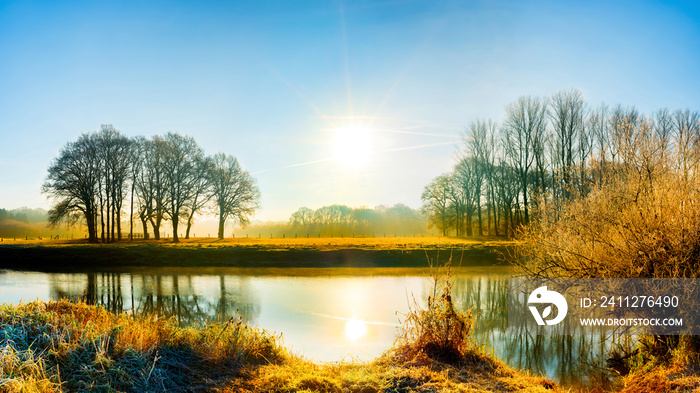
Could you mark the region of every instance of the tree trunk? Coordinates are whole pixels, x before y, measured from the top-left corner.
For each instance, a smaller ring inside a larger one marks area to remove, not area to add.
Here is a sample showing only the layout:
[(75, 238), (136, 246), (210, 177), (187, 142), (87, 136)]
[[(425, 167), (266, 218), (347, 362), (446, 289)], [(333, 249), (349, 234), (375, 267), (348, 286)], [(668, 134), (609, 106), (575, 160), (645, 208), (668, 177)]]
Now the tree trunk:
[(135, 180), (133, 184), (132, 182), (131, 196), (130, 203), (130, 228), (129, 237), (130, 241), (133, 241), (133, 225), (134, 205), (134, 196)]
[(224, 213), (223, 208), (220, 208), (219, 211), (219, 239), (223, 239), (224, 237), (224, 222), (226, 222), (226, 218), (224, 217)]
[(479, 236), (483, 236), (483, 230), (481, 205), (480, 200), (480, 196), (479, 198), (479, 202), (477, 205), (478, 226)]
[(173, 236), (173, 242), (178, 243), (179, 241), (178, 233), (179, 217), (176, 213), (172, 218)]
[[(160, 229), (158, 224), (157, 226), (151, 218), (151, 224), (153, 229), (154, 235), (154, 239), (156, 240), (160, 240)], [(156, 221), (158, 221), (157, 219)]]
[(189, 239), (190, 238), (190, 234), (192, 223), (191, 217), (188, 221), (186, 230), (185, 239)]
[(524, 218), (523, 223), (527, 225), (529, 222), (528, 202), (527, 191), (527, 181), (523, 182), (523, 198), (524, 214)]
[(111, 216), (110, 203), (110, 194), (108, 186), (106, 184), (106, 212), (105, 210), (106, 216), (106, 241), (110, 243), (110, 220)]
[(142, 221), (143, 229), (143, 238), (144, 240), (148, 240), (150, 238), (148, 230), (148, 219), (147, 221), (144, 217), (140, 220)]
[(218, 231), (218, 238), (220, 239), (224, 239), (224, 221), (220, 216)]

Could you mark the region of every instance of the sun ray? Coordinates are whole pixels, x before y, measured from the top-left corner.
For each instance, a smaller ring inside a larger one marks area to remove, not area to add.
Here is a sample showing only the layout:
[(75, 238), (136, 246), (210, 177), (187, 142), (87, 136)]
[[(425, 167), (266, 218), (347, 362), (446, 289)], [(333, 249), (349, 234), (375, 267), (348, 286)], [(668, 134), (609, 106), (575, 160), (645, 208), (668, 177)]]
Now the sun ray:
[(346, 27), (345, 14), (343, 6), (343, 1), (341, 0), (339, 3), (340, 18), (340, 22), (342, 41), (343, 56), (344, 60), (345, 76), (347, 98), (348, 102), (348, 112), (351, 116), (355, 114), (354, 113), (352, 91), (349, 62), (349, 50), (347, 42), (347, 31)]
[(324, 119), (330, 127), (336, 127), (337, 125), (329, 121), (333, 117), (328, 116), (315, 104), (307, 97), (302, 93), (300, 89), (295, 86), (292, 82), (287, 79), (273, 67), (269, 64), (265, 62), (261, 61), (261, 64), (267, 68), (269, 72), (275, 76), (292, 91), (314, 111), (318, 114), (320, 118)]

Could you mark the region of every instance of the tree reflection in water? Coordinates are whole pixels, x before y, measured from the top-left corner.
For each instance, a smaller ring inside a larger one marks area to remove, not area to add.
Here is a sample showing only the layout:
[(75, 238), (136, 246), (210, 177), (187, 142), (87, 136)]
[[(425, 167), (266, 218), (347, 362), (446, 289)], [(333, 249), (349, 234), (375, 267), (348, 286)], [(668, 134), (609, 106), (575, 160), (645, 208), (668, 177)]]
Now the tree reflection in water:
[(256, 295), (250, 285), (250, 278), (246, 276), (224, 276), (159, 275), (107, 273), (89, 273), (85, 274), (50, 275), (49, 284), (49, 292), (52, 299), (66, 298), (75, 301), (82, 300), (88, 304), (98, 304), (115, 313), (128, 312), (138, 316), (174, 317), (181, 326), (227, 321), (238, 312), (244, 321), (255, 324), (260, 312), (260, 306)]
[[(182, 326), (229, 320), (239, 312), (244, 321), (257, 324), (261, 317), (261, 298), (270, 303), (269, 294), (256, 291), (270, 291), (274, 288), (288, 288), (260, 276), (228, 273), (224, 274), (159, 274), (123, 273), (49, 274), (50, 296), (55, 299), (66, 298), (102, 305), (112, 312), (129, 312), (138, 315), (156, 315), (160, 317), (174, 317)], [(511, 366), (544, 374), (566, 385), (607, 386), (612, 379), (604, 361), (614, 341), (610, 336), (581, 335), (576, 333), (544, 336), (525, 332), (522, 327), (515, 327), (515, 331), (508, 331), (508, 270), (455, 271), (452, 293), (457, 308), (464, 310), (472, 308), (477, 318), (475, 339), (491, 348), (495, 355)], [(274, 330), (276, 326), (288, 326), (275, 321), (276, 317), (289, 318), (303, 329), (311, 321), (302, 318), (318, 318), (315, 307), (323, 307), (324, 301), (316, 297), (333, 294), (319, 295), (318, 291), (299, 289), (306, 287), (295, 285), (298, 291), (288, 294), (312, 308), (307, 314), (285, 309), (288, 303), (265, 304), (268, 312), (275, 314), (269, 322), (278, 324), (266, 327)], [(408, 283), (414, 281), (396, 280), (396, 287), (379, 288), (382, 293), (388, 290), (401, 292)], [(385, 319), (392, 321), (395, 317), (394, 312), (405, 304), (395, 304), (385, 308), (393, 310)], [(353, 280), (346, 272), (336, 278)], [(427, 291), (430, 284), (426, 277), (423, 288)], [(313, 278), (293, 277), (294, 282)], [(338, 288), (344, 288), (343, 281), (338, 281)], [(370, 288), (374, 285), (364, 284), (361, 288)], [(386, 348), (391, 347), (391, 341), (386, 341)], [(385, 317), (376, 315), (377, 321)], [(423, 302), (428, 294), (423, 293)]]
[(523, 330), (523, 326), (516, 327), (514, 331), (508, 331), (508, 275), (495, 275), (456, 275), (453, 287), (453, 298), (458, 308), (462, 310), (473, 309), (473, 314), (477, 316), (475, 334), (477, 342), (488, 344), (497, 356), (512, 367), (531, 370), (535, 373), (542, 373), (568, 386), (582, 385), (587, 386), (610, 386), (613, 376), (605, 366), (605, 361), (615, 338), (604, 335), (584, 335), (573, 332), (562, 332), (556, 335), (537, 335)]

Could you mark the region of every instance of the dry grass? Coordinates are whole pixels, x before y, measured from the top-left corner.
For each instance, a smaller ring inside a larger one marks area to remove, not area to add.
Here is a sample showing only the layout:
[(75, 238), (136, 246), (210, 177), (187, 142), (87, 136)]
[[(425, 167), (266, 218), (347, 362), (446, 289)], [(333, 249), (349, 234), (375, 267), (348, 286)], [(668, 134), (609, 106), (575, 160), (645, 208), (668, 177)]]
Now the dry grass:
[(114, 315), (99, 307), (62, 301), (46, 303), (42, 302), (0, 307), (0, 334), (3, 338), (0, 348), (0, 392), (84, 392), (88, 391), (169, 392), (196, 391), (255, 392), (533, 392), (559, 391), (551, 381), (512, 370), (500, 362), (470, 346), (469, 353), (451, 364), (440, 361), (440, 356), (429, 357), (422, 351), (409, 359), (400, 348), (370, 363), (333, 363), (317, 364), (289, 354), (279, 345), (276, 336), (233, 320), (228, 323), (191, 328), (179, 328), (168, 320), (156, 319), (136, 319), (128, 315)]
[(285, 350), (278, 345), (274, 336), (235, 321), (198, 328), (179, 328), (171, 320), (153, 319), (137, 319), (125, 314), (115, 315), (101, 308), (62, 301), (58, 302), (35, 302), (18, 306), (3, 306), (0, 310), (0, 333), (3, 337), (0, 360), (0, 384), (4, 391), (180, 391), (187, 389), (207, 389), (215, 387), (236, 376), (243, 366), (282, 361), (287, 356)]
[(318, 365), (298, 360), (272, 365), (267, 365), (254, 369), (247, 377), (231, 381), (224, 391), (237, 392), (276, 392), (280, 393), (295, 392), (343, 392), (364, 393), (387, 392), (461, 392), (470, 393), (501, 392), (554, 392), (561, 391), (552, 382), (545, 379), (516, 371), (488, 357), (475, 361), (458, 365), (451, 365), (428, 359), (405, 362), (395, 357), (387, 355), (370, 363), (359, 364), (333, 363)]
[[(700, 278), (700, 177), (697, 145), (690, 150), (670, 149), (646, 118), (636, 122), (626, 122), (612, 140), (617, 148), (615, 161), (593, 169), (589, 191), (582, 194), (572, 193), (571, 199), (557, 200), (546, 194), (535, 202), (532, 225), (522, 230), (523, 247), (518, 247), (511, 255), (527, 275), (538, 277), (654, 278)], [(623, 357), (630, 358), (630, 373), (625, 379), (625, 392), (700, 391), (697, 382), (700, 375), (700, 342), (693, 336), (677, 337), (655, 335), (644, 337), (638, 342), (636, 350)], [(697, 291), (686, 296), (684, 306), (692, 309), (698, 306)], [(683, 319), (689, 326), (695, 321), (695, 315), (691, 314)]]
[(58, 240), (42, 242), (13, 244), (0, 244), (0, 267), (18, 270), (52, 271), (83, 271), (87, 270), (114, 271), (137, 267), (238, 267), (242, 268), (261, 267), (274, 268), (373, 267), (427, 267), (425, 253), (443, 250), (453, 250), (458, 255), (464, 255), (465, 265), (491, 266), (499, 263), (499, 255), (510, 242), (445, 238), (416, 237), (412, 238), (329, 238), (277, 239), (227, 239), (223, 241), (212, 239), (192, 239), (176, 244), (165, 241), (122, 242), (109, 244), (91, 244)]
[[(210, 247), (220, 248), (227, 247), (252, 247), (273, 250), (300, 249), (328, 250), (349, 249), (390, 250), (406, 249), (411, 250), (444, 249), (478, 246), (491, 246), (512, 245), (517, 243), (512, 241), (495, 238), (469, 238), (418, 236), (414, 237), (343, 237), (275, 238), (264, 237), (258, 238), (229, 238), (221, 240), (214, 238), (202, 238), (180, 239), (180, 243), (172, 243), (171, 239), (149, 240), (122, 241), (114, 244), (120, 247), (127, 247), (146, 244), (185, 248)], [(61, 247), (75, 245), (88, 244), (84, 239), (72, 240), (59, 239), (55, 240), (47, 239), (12, 239), (4, 238), (2, 244), (13, 244), (33, 246), (52, 246)]]
[(473, 330), (473, 319), (470, 311), (465, 313), (455, 311), (451, 292), (453, 281), (451, 274), (451, 257), (444, 267), (431, 266), (432, 291), (428, 296), (426, 307), (422, 307), (414, 297), (409, 309), (398, 332), (395, 347), (396, 354), (406, 359), (425, 357), (450, 364), (457, 364), (471, 357), (481, 357), (481, 353), (477, 348), (472, 336)]

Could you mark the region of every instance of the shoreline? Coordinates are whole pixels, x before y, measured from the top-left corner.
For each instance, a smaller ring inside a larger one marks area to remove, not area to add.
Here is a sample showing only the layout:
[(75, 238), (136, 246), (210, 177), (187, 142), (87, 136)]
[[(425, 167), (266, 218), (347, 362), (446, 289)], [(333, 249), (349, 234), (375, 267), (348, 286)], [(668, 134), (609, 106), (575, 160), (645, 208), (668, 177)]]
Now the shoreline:
[(0, 244), (0, 268), (27, 271), (56, 272), (97, 271), (105, 272), (122, 271), (126, 268), (163, 267), (194, 268), (350, 268), (429, 267), (428, 257), (434, 262), (445, 263), (452, 257), (453, 266), (506, 266), (499, 258), (513, 242), (499, 240), (485, 241), (454, 239), (436, 241), (432, 238), (331, 238), (309, 239), (243, 239), (230, 240), (194, 239), (177, 244), (151, 241), (123, 242), (104, 244), (90, 244), (80, 241), (7, 242)]

